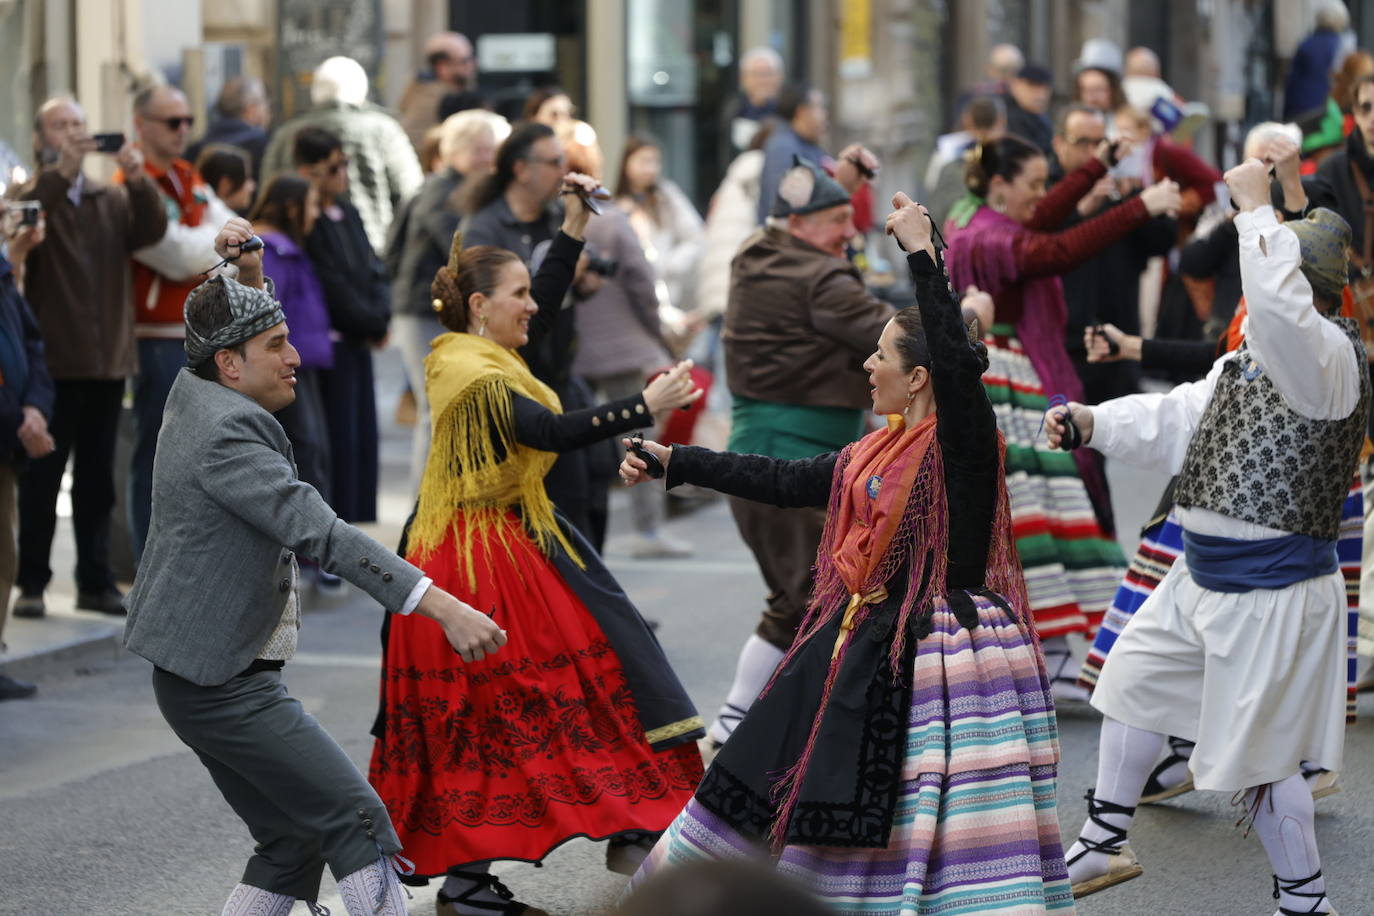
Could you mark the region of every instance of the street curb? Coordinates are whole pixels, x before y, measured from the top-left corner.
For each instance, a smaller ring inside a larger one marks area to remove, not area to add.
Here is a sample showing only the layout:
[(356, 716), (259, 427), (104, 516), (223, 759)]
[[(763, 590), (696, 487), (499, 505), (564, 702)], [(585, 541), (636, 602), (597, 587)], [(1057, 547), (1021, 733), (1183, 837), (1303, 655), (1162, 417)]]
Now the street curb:
[(124, 654), (120, 641), (123, 625), (104, 625), (90, 633), (0, 660), (0, 673), (21, 680), (40, 680), (70, 674), (92, 665), (114, 661)]

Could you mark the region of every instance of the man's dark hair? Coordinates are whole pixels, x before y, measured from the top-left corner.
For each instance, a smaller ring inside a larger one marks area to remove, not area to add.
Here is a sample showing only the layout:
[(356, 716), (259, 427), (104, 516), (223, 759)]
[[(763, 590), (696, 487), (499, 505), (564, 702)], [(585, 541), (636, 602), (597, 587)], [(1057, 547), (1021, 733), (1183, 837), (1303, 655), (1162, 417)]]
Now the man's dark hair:
[(249, 162), (247, 156), (240, 148), (226, 144), (209, 144), (204, 148), (194, 164), (196, 170), (218, 195), (221, 179), (230, 180), (232, 192), (237, 192), (249, 178)]
[(1074, 103), (1066, 106), (1061, 112), (1056, 124), (1056, 134), (1061, 137), (1067, 137), (1067, 126), (1069, 118), (1075, 114), (1084, 114), (1092, 117), (1106, 125), (1106, 114), (1099, 109), (1079, 103)]
[(334, 151), (342, 149), (342, 142), (337, 135), (323, 128), (317, 127), (302, 127), (296, 134), (293, 141), (293, 161), (296, 166), (304, 166), (315, 165), (328, 159)]
[(974, 98), (968, 104), (966, 110), (971, 128), (977, 130), (991, 130), (1001, 120), (1005, 117), (1006, 110), (1004, 101), (1000, 97), (987, 95)]
[(460, 193), (459, 209), (465, 213), (471, 213), (481, 209), (501, 196), (514, 179), (515, 163), (528, 160), (533, 145), (543, 139), (556, 136), (553, 129), (541, 123), (524, 122), (517, 125), (502, 144), (497, 153), (494, 172), (479, 181), (464, 183), (471, 186), (471, 193)]
[[(230, 301), (223, 283), (211, 280), (204, 283), (194, 291), (187, 304), (186, 319), (192, 329), (201, 336), (207, 338), (233, 322), (233, 316)], [(220, 382), (218, 366), (213, 356), (191, 369), (193, 373), (205, 381)], [(241, 356), (246, 356), (245, 344), (240, 344), (231, 348)]]
[(801, 106), (810, 103), (813, 88), (809, 83), (800, 82), (786, 84), (779, 93), (777, 110), (780, 118), (787, 122), (792, 120)]

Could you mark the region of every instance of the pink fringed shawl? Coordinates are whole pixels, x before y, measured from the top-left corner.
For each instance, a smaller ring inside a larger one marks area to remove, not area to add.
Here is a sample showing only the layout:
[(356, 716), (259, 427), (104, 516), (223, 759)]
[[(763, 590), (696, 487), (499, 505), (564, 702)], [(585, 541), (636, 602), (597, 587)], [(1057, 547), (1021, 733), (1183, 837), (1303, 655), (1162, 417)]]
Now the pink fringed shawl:
[[(898, 585), (903, 589), (888, 656), (893, 680), (910, 675), (900, 669), (914, 617), (926, 616), (947, 591), (948, 541), (948, 507), (942, 454), (937, 441), (934, 413), (908, 430), (899, 421), (844, 448), (835, 466), (826, 524), (817, 556), (811, 601), (795, 642), (773, 676), (774, 681), (836, 615), (844, 615), (815, 719), (800, 758), (771, 786), (777, 813), (769, 836), (776, 851), (784, 845), (788, 827), (836, 679), (853, 636), (888, 598), (887, 585)], [(1024, 581), (1014, 543), (1004, 469), (1005, 443), (998, 433), (997, 499), (990, 539), (984, 586), (1006, 599), (1015, 617), (1035, 639)], [(906, 580), (895, 584), (891, 578), (906, 567)]]

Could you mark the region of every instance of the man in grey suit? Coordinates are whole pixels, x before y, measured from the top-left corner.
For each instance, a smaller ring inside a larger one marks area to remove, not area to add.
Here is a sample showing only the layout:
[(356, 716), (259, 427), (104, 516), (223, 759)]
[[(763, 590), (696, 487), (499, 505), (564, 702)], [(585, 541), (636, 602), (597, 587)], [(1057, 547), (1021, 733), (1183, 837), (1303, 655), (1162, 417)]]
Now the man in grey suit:
[(284, 316), (261, 272), (260, 252), (238, 252), (252, 234), (250, 223), (234, 218), (220, 231), (215, 247), (222, 257), (237, 254), (238, 280), (216, 276), (189, 294), (185, 309), (187, 367), (179, 373), (167, 401), (154, 464), (151, 528), (137, 578), (127, 600), (126, 647), (154, 663), (153, 685), (159, 707), (172, 729), (198, 756), (257, 842), (255, 853), (222, 912), (227, 916), (289, 913), (296, 899), (306, 899), (314, 912), (324, 865), (331, 867), (349, 914), (405, 915), (404, 898), (390, 860), (401, 848), (380, 798), (342, 750), (284, 689), (281, 670), (295, 650), (299, 619), (296, 552), (367, 591), (390, 613), (418, 613), (434, 620), (464, 661), (479, 660), (505, 643), (505, 633), (487, 617), (433, 585), (420, 571), (369, 537), (339, 520), (315, 490), (297, 478), (288, 439), (272, 414), (293, 401), (298, 355), (289, 341)]

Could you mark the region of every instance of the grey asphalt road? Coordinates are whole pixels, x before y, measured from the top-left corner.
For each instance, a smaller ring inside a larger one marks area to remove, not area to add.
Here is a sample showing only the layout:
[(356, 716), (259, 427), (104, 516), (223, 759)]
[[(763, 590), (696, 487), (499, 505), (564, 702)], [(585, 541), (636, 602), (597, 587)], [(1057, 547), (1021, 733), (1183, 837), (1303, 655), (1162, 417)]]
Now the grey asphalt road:
[[(0, 855), (0, 915), (99, 913), (112, 916), (218, 913), (251, 848), (250, 837), (218, 795), (204, 770), (163, 724), (152, 701), (147, 663), (128, 655), (116, 662), (44, 681), (38, 699), (0, 704)], [(698, 555), (687, 561), (635, 561), (611, 549), (610, 565), (646, 615), (661, 621), (659, 635), (684, 683), (707, 716), (719, 704), (733, 672), (736, 650), (752, 628), (761, 603), (762, 584), (722, 502), (672, 522), (672, 532), (695, 543)], [(1256, 837), (1245, 838), (1232, 826), (1240, 813), (1220, 794), (1196, 793), (1141, 812), (1132, 841), (1147, 871), (1142, 878), (1081, 902), (1082, 916), (1268, 915), (1274, 912), (1267, 863)], [(372, 746), (367, 733), (375, 708), (380, 611), (357, 596), (309, 603), (298, 657), (287, 668), (288, 685), (362, 767)], [(1333, 897), (1345, 916), (1374, 915), (1374, 874), (1369, 865), (1374, 833), (1374, 701), (1362, 700), (1363, 719), (1348, 731), (1343, 793), (1318, 802), (1318, 829)], [(496, 869), (522, 899), (564, 916), (606, 912), (625, 880), (604, 870), (601, 845), (574, 840), (551, 855), (543, 868), (509, 864)], [(1064, 710), (1062, 718), (1061, 822), (1071, 838), (1084, 815), (1083, 795), (1095, 774), (1097, 721), (1090, 712)], [(1124, 532), (1136, 527), (1159, 492), (1160, 480), (1112, 469)], [(411, 913), (432, 913), (434, 886), (416, 890)], [(404, 518), (405, 496), (389, 489), (383, 515)], [(389, 467), (396, 469), (403, 443), (393, 436), (385, 448)], [(344, 913), (327, 876), (323, 901), (337, 914)], [(619, 493), (615, 521), (623, 525), (626, 512)]]

